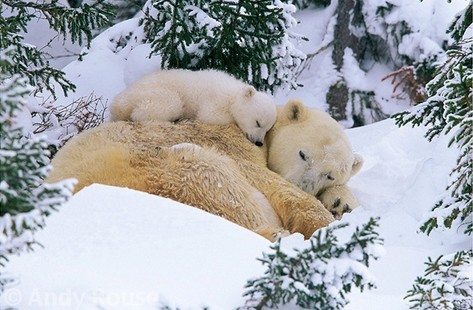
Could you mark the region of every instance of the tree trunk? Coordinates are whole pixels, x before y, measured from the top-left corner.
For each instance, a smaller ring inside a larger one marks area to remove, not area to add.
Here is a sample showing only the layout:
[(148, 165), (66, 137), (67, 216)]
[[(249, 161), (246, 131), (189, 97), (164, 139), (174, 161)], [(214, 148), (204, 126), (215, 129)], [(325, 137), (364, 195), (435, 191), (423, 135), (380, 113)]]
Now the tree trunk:
[(348, 93), (348, 89), (344, 81), (345, 80), (341, 80), (330, 87), (328, 92), (326, 96), (327, 103), (329, 104), (329, 113), (332, 117), (338, 121), (347, 119), (346, 113), (346, 109), (347, 103), (349, 99)]
[[(337, 16), (337, 20), (334, 31), (334, 46), (332, 54), (332, 59), (337, 70), (340, 71), (343, 66), (343, 56), (347, 47), (351, 48), (356, 54), (358, 42), (357, 38), (351, 34), (350, 28), (351, 20), (351, 14), (355, 6), (355, 0), (340, 0), (336, 12)], [(348, 88), (343, 78), (330, 87), (329, 91), (326, 96), (326, 100), (329, 105), (329, 112), (334, 119), (338, 120), (347, 120), (346, 108), (349, 98), (349, 93)]]

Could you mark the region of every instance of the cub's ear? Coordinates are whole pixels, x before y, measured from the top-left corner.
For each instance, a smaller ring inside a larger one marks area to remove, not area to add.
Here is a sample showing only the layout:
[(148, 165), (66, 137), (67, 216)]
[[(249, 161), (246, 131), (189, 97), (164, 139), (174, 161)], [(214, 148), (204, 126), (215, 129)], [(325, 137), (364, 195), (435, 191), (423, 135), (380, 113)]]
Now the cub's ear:
[(246, 86), (244, 90), (244, 96), (248, 98), (251, 98), (256, 93), (256, 89), (252, 86)]
[(354, 161), (352, 167), (351, 176), (352, 176), (359, 172), (363, 165), (364, 160), (363, 160), (362, 156), (356, 153), (354, 153)]
[(279, 114), (283, 120), (291, 122), (299, 122), (305, 120), (308, 116), (308, 110), (300, 100), (292, 99), (286, 103), (286, 105), (282, 107), (282, 109)]

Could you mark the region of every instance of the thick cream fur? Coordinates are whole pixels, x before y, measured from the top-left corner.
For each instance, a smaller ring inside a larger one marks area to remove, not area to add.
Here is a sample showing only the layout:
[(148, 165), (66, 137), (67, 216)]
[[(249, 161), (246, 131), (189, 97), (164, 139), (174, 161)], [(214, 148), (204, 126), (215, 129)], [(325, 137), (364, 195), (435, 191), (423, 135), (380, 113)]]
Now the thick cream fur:
[[(218, 126), (194, 122), (181, 122), (177, 124), (171, 124), (151, 122), (112, 122), (84, 132), (70, 140), (56, 155), (52, 162), (53, 169), (48, 178), (47, 182), (54, 182), (66, 178), (75, 177), (79, 182), (75, 191), (93, 183), (101, 183), (132, 188), (172, 198), (221, 216), (258, 233), (271, 240), (278, 234), (284, 234), (285, 231), (302, 233), (307, 239), (317, 229), (327, 225), (335, 219), (314, 196), (306, 193), (267, 168), (265, 154), (262, 150), (249, 142), (235, 125)], [(174, 145), (183, 143), (191, 143), (201, 146), (197, 148)], [(223, 197), (221, 191), (226, 191)]]
[[(361, 157), (354, 155), (346, 137), (337, 123), (329, 119), (325, 113), (306, 108), (299, 101), (292, 101), (278, 109), (278, 118), (274, 127), (268, 132), (266, 147), (260, 148), (250, 143), (235, 125), (213, 125), (191, 121), (180, 122), (175, 124), (151, 122), (117, 122), (107, 123), (82, 133), (70, 140), (56, 155), (52, 162), (53, 169), (46, 181), (53, 182), (72, 177), (79, 181), (75, 191), (93, 183), (100, 183), (131, 188), (171, 198), (223, 217), (272, 240), (279, 234), (299, 232), (307, 238), (317, 229), (327, 225), (334, 220), (332, 213), (337, 217), (346, 211), (346, 206), (353, 208), (358, 202), (345, 183), (362, 165)], [(299, 155), (302, 149), (305, 155), (305, 160)], [(327, 178), (329, 173), (333, 180)]]
[(352, 147), (347, 136), (339, 124), (325, 112), (305, 107), (300, 101), (291, 100), (284, 106), (278, 107), (278, 119), (274, 127), (267, 135), (267, 144), (271, 146), (268, 153), (268, 167), (290, 182), (307, 192), (321, 199), (324, 204), (336, 217), (340, 217), (343, 210), (348, 211), (355, 208), (358, 204), (355, 197), (346, 185), (349, 179), (360, 170), (363, 162), (362, 157), (352, 151)]
[(128, 120), (135, 121), (164, 121), (171, 122), (181, 119), (189, 119), (198, 120), (210, 124), (222, 125), (227, 124), (236, 124), (246, 135), (249, 140), (258, 144), (263, 143), (265, 134), (273, 125), (276, 120), (276, 107), (272, 99), (269, 95), (257, 91), (251, 86), (221, 71), (211, 70), (194, 71), (176, 69), (159, 71), (144, 77), (117, 95), (112, 102), (110, 109), (112, 121)]

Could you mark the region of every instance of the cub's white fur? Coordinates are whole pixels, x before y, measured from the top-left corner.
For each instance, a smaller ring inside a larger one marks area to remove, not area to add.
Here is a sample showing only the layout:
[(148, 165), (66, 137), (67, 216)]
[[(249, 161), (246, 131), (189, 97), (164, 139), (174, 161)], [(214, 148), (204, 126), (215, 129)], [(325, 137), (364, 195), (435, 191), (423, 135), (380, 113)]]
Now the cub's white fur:
[(117, 95), (113, 101), (110, 108), (112, 121), (126, 120), (137, 121), (164, 121), (171, 122), (181, 119), (195, 119), (210, 124), (235, 124), (246, 134), (247, 138), (258, 146), (262, 146), (266, 132), (272, 127), (276, 120), (276, 107), (271, 97), (265, 93), (259, 92), (253, 87), (221, 71), (211, 70), (194, 71), (175, 69), (159, 71), (144, 77)]

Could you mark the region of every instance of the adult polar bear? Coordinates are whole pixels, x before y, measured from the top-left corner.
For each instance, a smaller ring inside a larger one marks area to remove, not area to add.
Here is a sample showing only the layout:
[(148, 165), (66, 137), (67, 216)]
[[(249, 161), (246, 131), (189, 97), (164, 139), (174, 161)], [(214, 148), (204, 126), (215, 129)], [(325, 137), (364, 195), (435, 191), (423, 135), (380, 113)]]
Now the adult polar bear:
[(198, 120), (208, 124), (224, 125), (229, 124), (235, 124), (246, 134), (247, 138), (258, 146), (262, 146), (265, 135), (276, 121), (276, 106), (272, 99), (269, 95), (258, 91), (252, 86), (245, 83), (222, 71), (210, 70), (193, 71), (181, 69), (159, 71), (146, 76), (136, 82), (115, 97), (110, 107), (111, 121), (127, 120), (136, 121), (164, 121), (171, 122), (182, 119), (189, 119)]
[[(291, 101), (278, 109), (278, 120), (267, 136), (267, 157), (265, 150), (250, 143), (235, 125), (218, 126), (194, 122), (171, 124), (151, 122), (117, 122), (107, 123), (78, 135), (67, 143), (56, 155), (52, 162), (53, 169), (47, 181), (52, 182), (71, 177), (77, 178), (79, 182), (76, 191), (92, 183), (101, 183), (132, 188), (174, 199), (216, 214), (258, 233), (271, 240), (280, 231), (298, 232), (309, 238), (316, 229), (326, 226), (334, 220), (332, 213), (340, 214), (346, 205), (350, 209), (356, 206), (356, 200), (346, 184), (349, 178), (361, 168), (362, 159), (353, 154), (347, 138), (337, 123), (326, 114), (304, 107), (299, 101)], [(273, 169), (288, 178), (290, 182), (267, 168), (267, 164)], [(192, 143), (201, 147), (190, 147), (181, 143)], [(301, 186), (310, 192), (305, 192), (293, 184)]]

